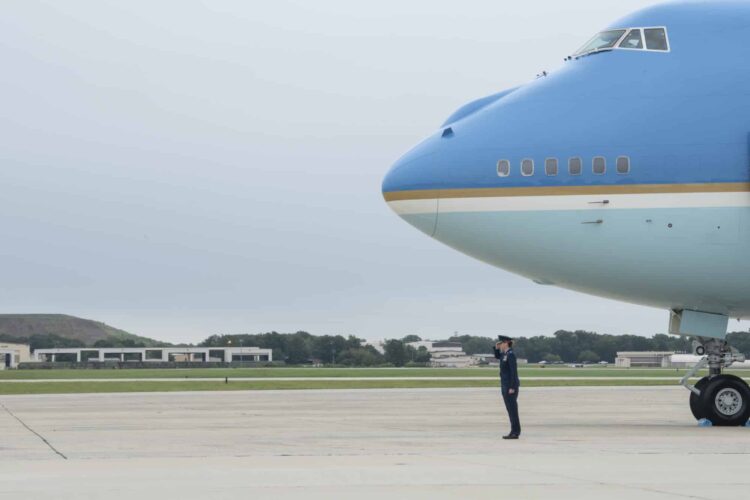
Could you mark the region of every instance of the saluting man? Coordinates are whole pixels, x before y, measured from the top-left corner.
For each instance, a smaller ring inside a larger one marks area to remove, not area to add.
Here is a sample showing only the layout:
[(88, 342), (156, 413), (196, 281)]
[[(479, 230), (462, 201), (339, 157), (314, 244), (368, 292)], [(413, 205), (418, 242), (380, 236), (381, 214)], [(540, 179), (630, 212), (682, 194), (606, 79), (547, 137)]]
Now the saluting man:
[(520, 386), (520, 381), (518, 375), (516, 357), (512, 349), (512, 338), (500, 334), (494, 350), (495, 357), (499, 360), (500, 370), (501, 392), (509, 417), (511, 425), (511, 432), (507, 435), (503, 436), (503, 439), (518, 439), (521, 431), (518, 409), (517, 399)]

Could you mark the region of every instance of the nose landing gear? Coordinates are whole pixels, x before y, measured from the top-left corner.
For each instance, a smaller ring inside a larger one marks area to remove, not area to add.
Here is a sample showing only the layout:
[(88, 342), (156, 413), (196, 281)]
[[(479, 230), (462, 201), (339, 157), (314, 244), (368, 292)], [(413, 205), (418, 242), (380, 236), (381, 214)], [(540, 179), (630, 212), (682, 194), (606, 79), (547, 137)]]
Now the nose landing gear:
[[(728, 374), (722, 374), (721, 370), (728, 367), (736, 361), (744, 361), (744, 356), (735, 349), (727, 345), (726, 341), (699, 338), (694, 344), (694, 352), (706, 354), (697, 365), (686, 374), (681, 383), (691, 391), (690, 400), (691, 411), (696, 419), (709, 419), (714, 426), (738, 426), (745, 425), (750, 417), (750, 388), (746, 382), (737, 376)], [(689, 379), (705, 366), (709, 366), (709, 376), (701, 378), (693, 387), (689, 383)]]

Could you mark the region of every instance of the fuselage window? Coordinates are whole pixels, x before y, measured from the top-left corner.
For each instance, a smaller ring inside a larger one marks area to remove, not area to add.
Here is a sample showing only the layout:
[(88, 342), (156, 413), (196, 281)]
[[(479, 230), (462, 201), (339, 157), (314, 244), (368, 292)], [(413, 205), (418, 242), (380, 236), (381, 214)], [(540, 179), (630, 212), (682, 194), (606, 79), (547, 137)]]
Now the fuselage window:
[(643, 44), (640, 29), (632, 29), (623, 39), (618, 46), (619, 48), (630, 49), (643, 49)]
[(649, 50), (667, 51), (669, 50), (666, 33), (664, 28), (644, 28), (646, 47)]
[(509, 160), (499, 160), (497, 163), (497, 175), (501, 177), (505, 177), (509, 176), (510, 172), (510, 164)]
[(618, 174), (628, 174), (630, 171), (630, 161), (629, 157), (621, 156), (616, 158), (616, 170)]
[(521, 172), (523, 176), (529, 176), (533, 175), (534, 171), (534, 163), (532, 159), (523, 159), (521, 162)]
[(555, 158), (547, 158), (545, 161), (545, 173), (549, 176), (553, 176), (557, 175), (558, 171), (558, 160)]
[(568, 163), (568, 169), (570, 175), (581, 175), (582, 169), (582, 162), (581, 158), (577, 157), (572, 157), (574, 158), (569, 158)]
[(592, 162), (593, 174), (604, 174), (606, 170), (606, 158), (599, 156), (593, 158)]

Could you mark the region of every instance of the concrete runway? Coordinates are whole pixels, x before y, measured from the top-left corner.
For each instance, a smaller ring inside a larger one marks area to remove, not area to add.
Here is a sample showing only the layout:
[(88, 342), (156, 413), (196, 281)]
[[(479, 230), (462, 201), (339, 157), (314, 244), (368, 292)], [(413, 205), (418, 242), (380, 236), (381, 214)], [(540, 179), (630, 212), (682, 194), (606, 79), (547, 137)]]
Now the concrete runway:
[(519, 401), (523, 426), (522, 440), (506, 442), (499, 437), (507, 431), (507, 419), (495, 389), (395, 389), (0, 396), (0, 498), (64, 499), (233, 498), (473, 498), (481, 496), (508, 498), (639, 498), (742, 498), (750, 492), (750, 428), (698, 428), (687, 407), (688, 391), (679, 387), (574, 387), (568, 388), (522, 388)]

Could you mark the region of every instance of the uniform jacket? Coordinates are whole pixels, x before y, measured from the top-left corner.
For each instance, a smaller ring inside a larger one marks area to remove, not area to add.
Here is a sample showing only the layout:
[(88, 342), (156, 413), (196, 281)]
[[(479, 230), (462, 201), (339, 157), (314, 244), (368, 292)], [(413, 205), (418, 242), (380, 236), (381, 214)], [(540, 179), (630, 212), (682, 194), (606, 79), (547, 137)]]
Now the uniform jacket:
[(499, 362), (500, 372), (501, 386), (508, 389), (518, 389), (520, 385), (520, 382), (518, 374), (516, 357), (512, 349), (510, 349), (503, 354), (503, 353), (495, 347), (494, 352), (495, 357), (501, 361)]

